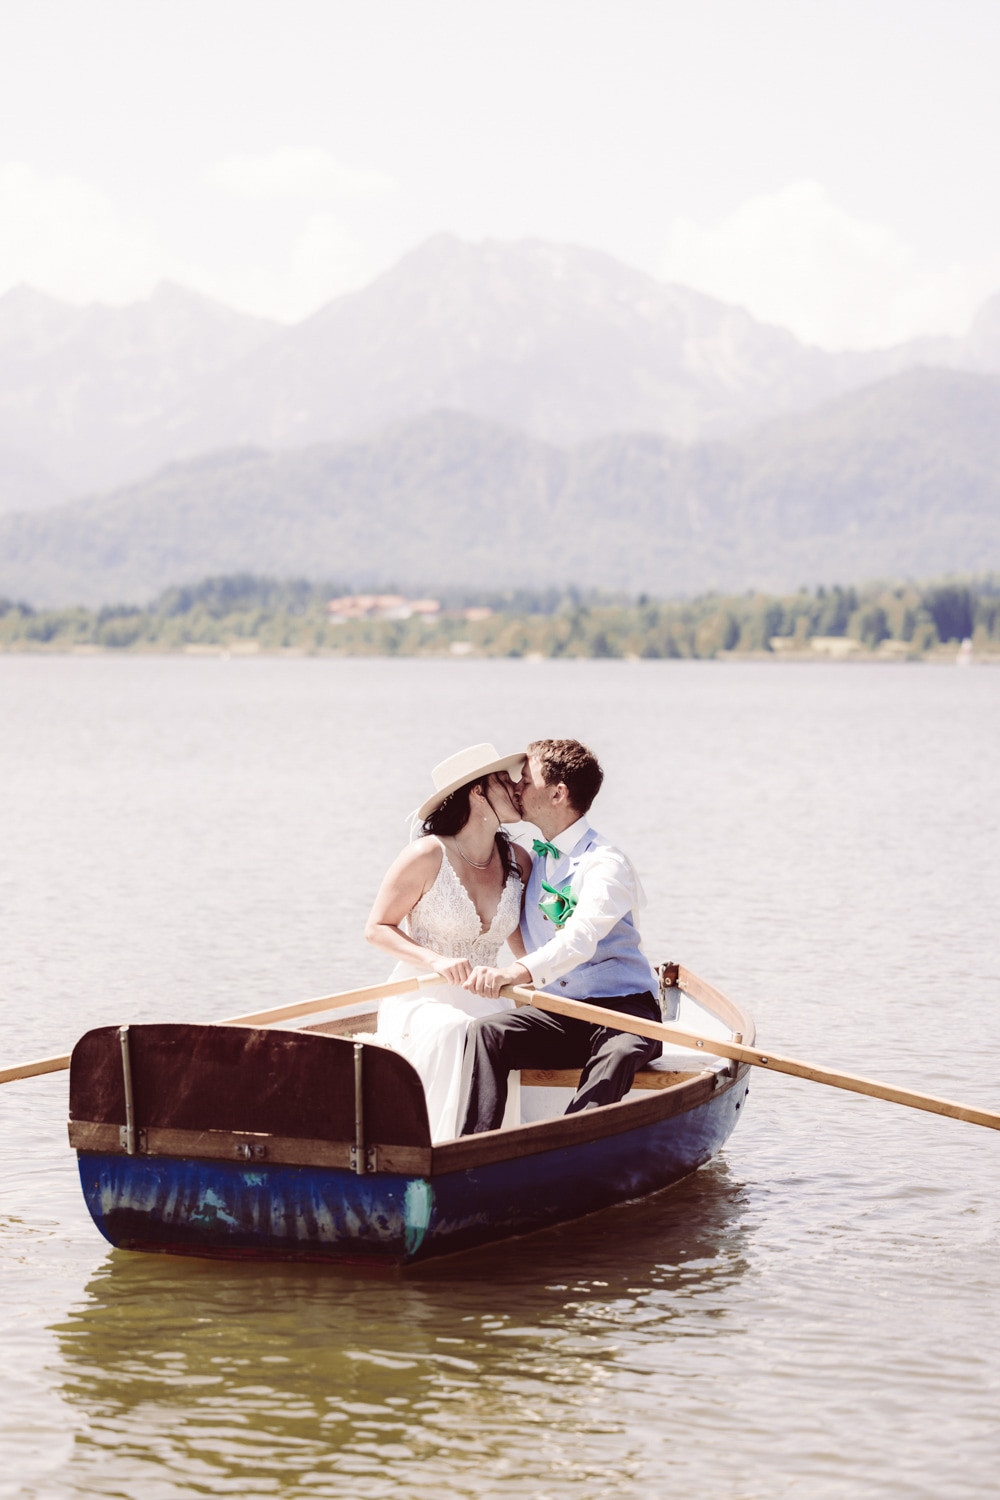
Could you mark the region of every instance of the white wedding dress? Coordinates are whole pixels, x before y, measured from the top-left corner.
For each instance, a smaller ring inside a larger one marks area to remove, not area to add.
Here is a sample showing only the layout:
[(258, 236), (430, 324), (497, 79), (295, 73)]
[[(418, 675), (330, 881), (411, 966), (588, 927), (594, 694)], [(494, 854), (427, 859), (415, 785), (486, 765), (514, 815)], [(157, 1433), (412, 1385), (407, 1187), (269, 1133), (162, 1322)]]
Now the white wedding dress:
[[(441, 986), (421, 991), (417, 996), (388, 997), (380, 1002), (376, 1040), (405, 1056), (419, 1074), (425, 1090), (432, 1142), (456, 1138), (465, 1036), (472, 1019), (513, 1008), (512, 1001), (482, 996), (442, 982)], [(519, 924), (522, 886), (518, 873), (509, 873), (490, 927), (484, 931), (477, 910), (455, 871), (442, 844), (441, 866), (433, 884), (414, 906), (405, 923), (409, 935), (420, 944), (446, 956), (466, 959), (473, 965), (496, 966), (501, 945)], [(503, 1126), (520, 1123), (519, 1075), (513, 1074)], [(402, 961), (392, 970), (391, 979), (427, 974), (427, 969)]]

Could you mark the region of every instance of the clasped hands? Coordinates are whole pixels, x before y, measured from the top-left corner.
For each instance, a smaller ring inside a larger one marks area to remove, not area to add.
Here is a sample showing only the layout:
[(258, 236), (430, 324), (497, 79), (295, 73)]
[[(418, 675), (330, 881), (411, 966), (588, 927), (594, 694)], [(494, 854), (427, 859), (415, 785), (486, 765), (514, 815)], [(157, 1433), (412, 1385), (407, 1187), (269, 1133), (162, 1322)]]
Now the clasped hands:
[(475, 993), (489, 997), (498, 997), (502, 988), (506, 985), (532, 983), (530, 971), (521, 963), (515, 962), (503, 968), (493, 968), (481, 965), (473, 968), (463, 987)]
[(531, 972), (521, 963), (515, 962), (503, 968), (496, 968), (483, 965), (472, 966), (467, 960), (441, 958), (431, 966), (445, 982), (457, 985), (474, 993), (492, 998), (498, 997), (501, 989), (506, 985), (531, 983)]

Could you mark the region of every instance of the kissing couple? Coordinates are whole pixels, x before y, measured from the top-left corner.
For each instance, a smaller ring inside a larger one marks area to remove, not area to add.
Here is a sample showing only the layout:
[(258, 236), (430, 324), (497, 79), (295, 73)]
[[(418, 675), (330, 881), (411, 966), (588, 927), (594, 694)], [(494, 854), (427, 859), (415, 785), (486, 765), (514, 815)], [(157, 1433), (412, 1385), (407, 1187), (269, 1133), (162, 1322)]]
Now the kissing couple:
[[(658, 1022), (657, 978), (641, 946), (636, 916), (642, 893), (629, 859), (591, 826), (588, 813), (604, 779), (594, 752), (574, 739), (543, 739), (504, 757), (487, 743), (461, 750), (433, 769), (434, 791), (415, 812), (423, 833), (400, 853), (386, 873), (366, 925), (365, 939), (398, 960), (391, 979), (436, 973), (442, 984), (419, 994), (381, 1001), (376, 1040), (404, 1055), (416, 1069), (424, 1087), (433, 1142), (520, 1124), (519, 1069), (581, 1069), (580, 1081), (567, 1113), (618, 1101), (629, 1091), (636, 1071), (661, 1053), (660, 1043), (604, 1026), (561, 1016), (500, 996), (504, 985), (522, 985)], [(505, 827), (525, 823), (539, 830), (530, 854)], [(500, 948), (506, 942), (513, 961), (498, 967)]]

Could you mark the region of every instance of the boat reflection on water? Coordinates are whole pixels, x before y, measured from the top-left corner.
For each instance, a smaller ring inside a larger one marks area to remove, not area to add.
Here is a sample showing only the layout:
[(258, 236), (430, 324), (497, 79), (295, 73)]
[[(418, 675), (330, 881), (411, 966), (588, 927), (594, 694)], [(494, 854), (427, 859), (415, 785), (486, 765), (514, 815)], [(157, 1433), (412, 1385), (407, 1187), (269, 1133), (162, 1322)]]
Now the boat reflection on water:
[(90, 1469), (107, 1494), (216, 1492), (326, 1495), (366, 1494), (365, 1475), (392, 1480), (395, 1494), (476, 1494), (490, 1475), (540, 1482), (556, 1466), (567, 1480), (582, 1463), (589, 1482), (617, 1472), (639, 1423), (663, 1424), (675, 1338), (711, 1337), (748, 1262), (745, 1191), (719, 1159), (666, 1193), (533, 1236), (422, 1267), (400, 1277), (305, 1264), (238, 1264), (112, 1252), (87, 1288), (87, 1299), (55, 1328), (63, 1364), (61, 1393), (80, 1417), (72, 1466), (74, 1483), (86, 1491)]

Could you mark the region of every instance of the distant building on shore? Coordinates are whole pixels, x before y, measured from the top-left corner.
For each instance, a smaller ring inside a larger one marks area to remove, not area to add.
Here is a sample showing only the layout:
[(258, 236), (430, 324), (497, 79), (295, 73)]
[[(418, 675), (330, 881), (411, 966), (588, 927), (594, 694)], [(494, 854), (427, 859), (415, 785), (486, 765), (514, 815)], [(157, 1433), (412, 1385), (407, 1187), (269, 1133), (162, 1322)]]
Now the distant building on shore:
[(441, 603), (433, 599), (411, 600), (397, 594), (361, 594), (336, 597), (328, 602), (326, 608), (329, 624), (342, 624), (352, 620), (407, 620), (414, 616), (433, 618), (441, 614)]
[(861, 642), (851, 637), (841, 636), (814, 636), (809, 639), (809, 645), (813, 651), (837, 658), (845, 657), (861, 649)]
[(327, 602), (326, 611), (329, 623), (336, 625), (358, 620), (383, 620), (404, 621), (416, 616), (432, 621), (441, 618), (459, 618), (469, 622), (485, 620), (494, 613), (491, 607), (475, 606), (453, 611), (443, 611), (440, 601), (430, 598), (412, 599), (396, 594), (359, 594), (335, 597)]

